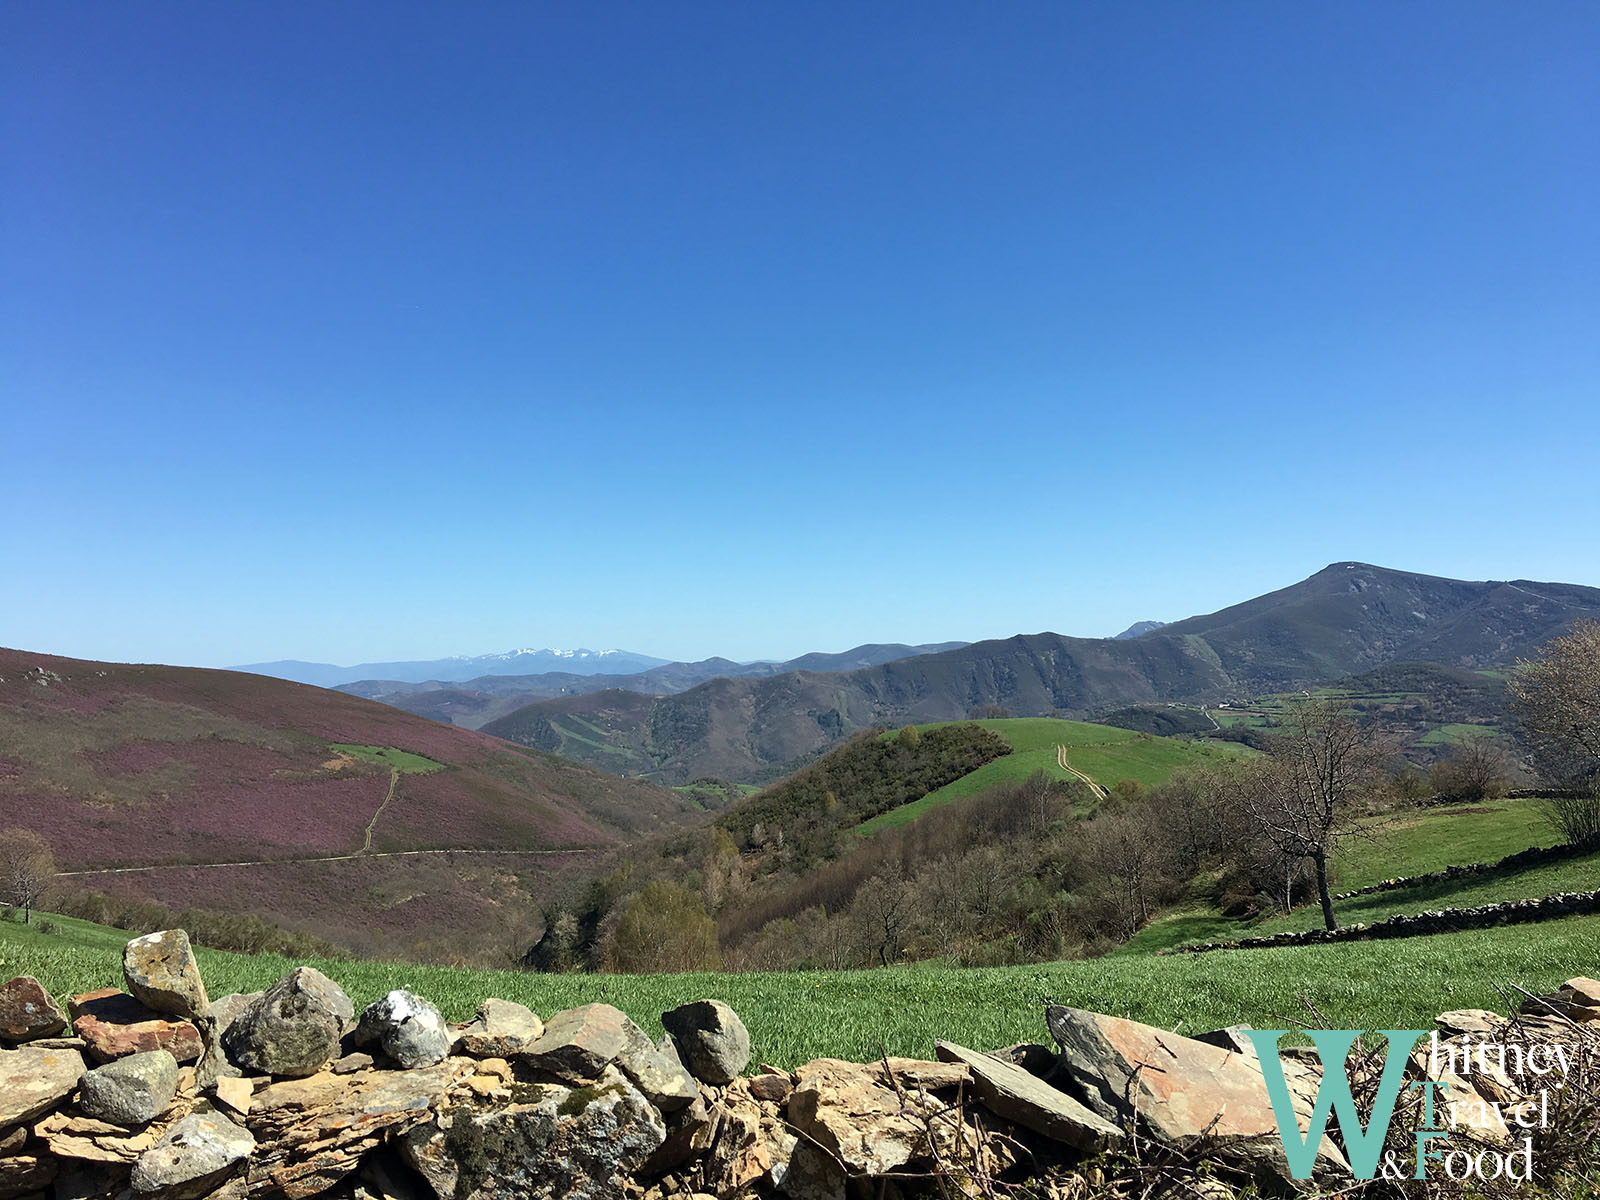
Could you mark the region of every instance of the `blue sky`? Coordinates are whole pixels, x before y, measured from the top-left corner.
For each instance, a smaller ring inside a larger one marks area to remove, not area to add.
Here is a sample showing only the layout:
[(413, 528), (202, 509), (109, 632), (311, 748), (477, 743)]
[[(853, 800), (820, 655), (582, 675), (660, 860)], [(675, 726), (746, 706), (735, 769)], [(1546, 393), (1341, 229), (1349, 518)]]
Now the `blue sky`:
[(550, 645), (621, 646), (667, 657), (777, 657), (880, 640), (974, 639), (1043, 630), (1086, 635), (1222, 607), (1348, 558), (1470, 579), (1524, 577), (1600, 584), (1600, 219), (1600, 8), (1592, 4), (1340, 3), (404, 4), (13, 4), (0, 17), (0, 533), (0, 643), (85, 657), (219, 665), (284, 657), (353, 662)]

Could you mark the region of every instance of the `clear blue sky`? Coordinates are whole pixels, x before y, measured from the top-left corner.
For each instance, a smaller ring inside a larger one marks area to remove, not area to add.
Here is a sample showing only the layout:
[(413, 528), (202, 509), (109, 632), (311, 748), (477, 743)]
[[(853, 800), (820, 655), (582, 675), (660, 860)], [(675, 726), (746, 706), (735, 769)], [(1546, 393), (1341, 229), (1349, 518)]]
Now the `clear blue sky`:
[(1450, 576), (1600, 582), (1600, 7), (1592, 3), (1008, 3), (730, 4), (77, 3), (9, 4), (0, 16), (0, 643), (77, 656), (219, 665), (281, 657), (353, 662), (550, 645), (630, 648), (671, 658), (781, 656), (878, 640), (974, 639), (1047, 629), (1086, 636), (1218, 608), (1349, 558)]

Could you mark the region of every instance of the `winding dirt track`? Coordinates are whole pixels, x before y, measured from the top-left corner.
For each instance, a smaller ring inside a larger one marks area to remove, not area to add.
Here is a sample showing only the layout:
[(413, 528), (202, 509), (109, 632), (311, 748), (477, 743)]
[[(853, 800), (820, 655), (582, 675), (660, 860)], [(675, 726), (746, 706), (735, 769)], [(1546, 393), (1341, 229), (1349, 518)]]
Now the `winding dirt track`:
[(1057, 749), (1058, 753), (1057, 758), (1058, 766), (1086, 784), (1097, 797), (1102, 800), (1108, 799), (1108, 793), (1106, 789), (1097, 783), (1088, 775), (1074, 767), (1068, 762), (1066, 745), (1058, 744)]
[(368, 824), (365, 831), (364, 842), (361, 853), (370, 855), (372, 847), (372, 837), (374, 828), (382, 814), (394, 797), (400, 778), (400, 772), (398, 768), (392, 766), (388, 790), (384, 799)]
[(176, 863), (114, 868), (104, 868), (57, 872), (57, 878), (178, 870), (254, 867), (435, 855), (518, 855), (528, 857), (601, 854), (607, 851), (602, 847), (575, 847), (566, 849), (537, 850), (454, 848), (372, 853), (360, 852), (347, 854), (275, 859), (226, 862)]

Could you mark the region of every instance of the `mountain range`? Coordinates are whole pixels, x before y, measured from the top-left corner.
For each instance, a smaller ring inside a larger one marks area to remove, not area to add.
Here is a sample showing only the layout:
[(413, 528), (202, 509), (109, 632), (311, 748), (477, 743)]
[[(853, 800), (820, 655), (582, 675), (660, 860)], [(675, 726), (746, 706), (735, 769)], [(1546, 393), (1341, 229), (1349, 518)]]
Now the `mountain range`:
[(435, 680), (418, 683), (392, 679), (371, 679), (340, 685), (339, 690), (384, 702), (424, 716), (475, 729), (535, 701), (618, 688), (650, 695), (676, 694), (714, 678), (763, 678), (793, 671), (840, 672), (869, 667), (893, 660), (960, 648), (965, 642), (945, 642), (924, 645), (866, 644), (840, 653), (810, 653), (785, 662), (739, 663), (719, 656), (689, 663), (670, 663), (632, 674), (598, 673), (583, 675), (563, 670), (521, 675), (492, 674), (462, 682)]
[(1174, 701), (1215, 702), (1314, 686), (1394, 663), (1423, 662), (1476, 671), (1506, 668), (1582, 618), (1600, 618), (1600, 588), (1530, 581), (1460, 581), (1341, 561), (1288, 588), (1129, 638), (1082, 639), (1047, 633), (1015, 636), (836, 673), (796, 670), (761, 678), (715, 678), (674, 695), (652, 696), (629, 690), (606, 690), (536, 702), (483, 725), (483, 732), (613, 770), (677, 783), (708, 775), (741, 782), (776, 778), (859, 729), (876, 725), (959, 719), (979, 710), (1005, 710), (1011, 714), (1092, 717), (1124, 706)]
[(598, 673), (629, 674), (667, 665), (669, 661), (625, 650), (545, 649), (514, 649), (505, 653), (398, 662), (363, 663), (348, 667), (325, 663), (285, 660), (248, 664), (230, 669), (324, 687), (333, 687), (362, 680), (382, 679), (413, 683), (431, 681), (461, 681), (483, 676), (532, 674), (557, 670), (580, 677)]

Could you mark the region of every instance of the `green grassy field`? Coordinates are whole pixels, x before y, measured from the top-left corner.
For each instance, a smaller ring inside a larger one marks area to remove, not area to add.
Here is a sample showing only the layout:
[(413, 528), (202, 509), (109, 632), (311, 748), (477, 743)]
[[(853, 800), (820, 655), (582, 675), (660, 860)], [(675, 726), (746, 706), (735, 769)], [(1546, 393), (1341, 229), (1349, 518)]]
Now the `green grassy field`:
[[(862, 823), (856, 832), (864, 836), (912, 822), (931, 809), (1006, 782), (1018, 782), (1041, 770), (1054, 779), (1073, 778), (1057, 764), (1057, 745), (1068, 745), (1068, 762), (1107, 789), (1128, 778), (1149, 787), (1168, 781), (1176, 770), (1251, 752), (1230, 743), (1198, 743), (1168, 738), (1150, 737), (1110, 726), (1047, 718), (1013, 718), (970, 722), (1001, 734), (1013, 747), (1012, 752), (919, 799)], [(940, 725), (918, 727), (929, 730)]]
[[(1333, 866), (1334, 891), (1354, 890), (1391, 878), (1428, 873), (1454, 865), (1493, 862), (1529, 847), (1554, 845), (1558, 839), (1534, 800), (1497, 800), (1459, 809), (1418, 810), (1372, 822), (1373, 840), (1356, 839), (1345, 842)], [(1600, 887), (1599, 853), (1579, 859), (1335, 901), (1335, 912), (1343, 924), (1364, 923), (1444, 906), (1468, 906)], [(1197, 896), (1157, 919), (1115, 952), (1118, 956), (1145, 953), (1194, 941), (1216, 940), (1319, 927), (1321, 923), (1320, 908), (1309, 904), (1289, 914), (1254, 921), (1227, 919)]]
[[(656, 1036), (662, 1009), (709, 995), (729, 1002), (750, 1026), (755, 1063), (791, 1068), (812, 1057), (870, 1058), (882, 1052), (927, 1058), (937, 1036), (986, 1050), (1021, 1040), (1048, 1041), (1041, 1013), (1045, 1002), (1067, 1003), (1191, 1033), (1238, 1021), (1275, 1029), (1312, 1019), (1310, 1003), (1330, 1027), (1425, 1028), (1436, 1013), (1458, 1007), (1508, 1008), (1504, 989), (1512, 984), (1546, 991), (1572, 975), (1600, 972), (1600, 918), (1587, 916), (1526, 928), (1322, 947), (1165, 956), (1138, 955), (1010, 968), (964, 969), (923, 966), (872, 971), (728, 975), (558, 976), (365, 962), (313, 962), (347, 989), (359, 1007), (394, 987), (406, 986), (435, 1001), (454, 1021), (467, 1018), (481, 998), (495, 996), (521, 1001), (544, 1015), (591, 1000), (615, 1003)], [(31, 973), (56, 995), (121, 983), (119, 947), (127, 935), (69, 924), (55, 937), (27, 933), (12, 922), (0, 922), (0, 977)], [(199, 958), (212, 995), (261, 989), (297, 963), (286, 959), (200, 951)]]
[(403, 774), (424, 774), (444, 769), (444, 765), (424, 756), (396, 748), (353, 744), (331, 744), (330, 749), (354, 758), (399, 770)]

